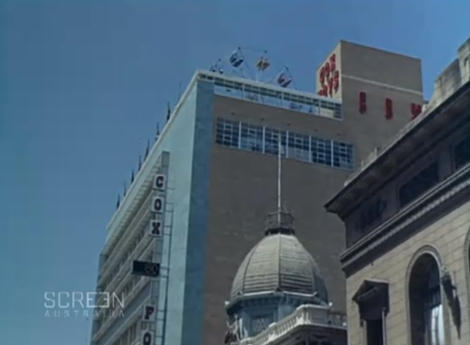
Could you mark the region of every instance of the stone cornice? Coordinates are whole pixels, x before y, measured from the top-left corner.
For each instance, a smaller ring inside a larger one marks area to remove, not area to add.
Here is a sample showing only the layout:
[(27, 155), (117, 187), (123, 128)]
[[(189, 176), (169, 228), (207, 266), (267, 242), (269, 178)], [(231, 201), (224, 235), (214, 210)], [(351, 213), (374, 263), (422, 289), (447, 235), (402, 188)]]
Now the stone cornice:
[(430, 212), (435, 211), (445, 203), (465, 193), (470, 191), (470, 165), (468, 165), (449, 177), (411, 204), (405, 208), (354, 244), (340, 255), (340, 260), (345, 271), (365, 257), (369, 255), (372, 251), (400, 233), (407, 231), (413, 224), (427, 216)]

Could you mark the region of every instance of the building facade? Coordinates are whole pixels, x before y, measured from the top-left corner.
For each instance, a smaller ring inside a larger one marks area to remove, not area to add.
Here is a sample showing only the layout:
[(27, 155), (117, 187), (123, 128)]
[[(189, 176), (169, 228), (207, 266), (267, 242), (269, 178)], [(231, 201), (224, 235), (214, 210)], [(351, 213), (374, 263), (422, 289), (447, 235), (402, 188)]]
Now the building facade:
[(394, 140), (370, 158), (346, 183), (344, 188), (327, 203), (326, 208), (340, 217), (345, 222), (347, 248), (340, 257), (347, 283), (348, 344), (433, 345), (470, 344), (470, 94), (470, 39), (458, 50), (458, 57), (436, 80), (433, 96), (423, 113), (403, 129)]
[[(230, 291), (233, 278), (244, 256), (262, 237), (260, 216), (271, 211), (276, 206), (276, 158), (280, 142), (283, 158), (282, 186), (286, 209), (297, 217), (297, 235), (309, 253), (314, 253), (335, 310), (342, 311), (346, 309), (344, 278), (337, 257), (345, 247), (345, 234), (340, 220), (324, 211), (323, 204), (344, 182), (371, 150), (382, 145), (408, 123), (420, 110), (422, 103), (421, 60), (341, 41), (315, 74), (320, 95), (288, 89), (279, 76), (277, 86), (206, 71), (197, 71), (159, 137), (149, 152), (108, 226), (108, 236), (101, 256), (97, 287), (103, 290), (127, 295), (124, 317), (100, 316), (94, 323), (92, 339), (94, 345), (128, 345), (140, 341), (141, 330), (149, 326), (139, 316), (144, 304), (152, 298), (159, 300), (154, 343), (219, 345), (226, 328), (223, 304)], [(162, 262), (161, 276), (152, 285), (152, 279), (130, 275), (130, 266), (133, 260), (152, 259)], [(146, 235), (152, 219), (157, 217), (152, 203), (159, 192), (165, 194), (164, 221), (164, 237), (156, 240)], [(151, 187), (156, 175), (165, 175), (168, 189), (158, 192)]]

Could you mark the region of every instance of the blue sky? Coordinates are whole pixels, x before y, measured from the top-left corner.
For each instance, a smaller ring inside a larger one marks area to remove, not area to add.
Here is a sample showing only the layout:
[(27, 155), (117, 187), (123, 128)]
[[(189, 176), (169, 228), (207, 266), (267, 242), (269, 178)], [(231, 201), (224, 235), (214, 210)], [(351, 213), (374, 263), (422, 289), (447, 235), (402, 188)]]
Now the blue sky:
[(0, 343), (15, 345), (43, 344), (54, 345), (85, 345), (89, 334), (89, 324), (83, 317), (44, 318), (44, 291), (92, 291), (95, 287), (98, 254), (104, 242), (105, 228), (115, 208), (116, 198), (145, 149), (147, 139), (153, 137), (156, 121), (165, 118), (166, 101), (176, 102), (180, 82), (184, 87), (196, 68), (208, 68), (217, 58), (228, 55), (237, 45), (268, 51), (273, 60), (288, 64), (299, 88), (314, 91), (314, 71), (341, 38), (422, 58), (426, 98), (430, 96), (434, 79), (455, 57), (457, 48), (470, 34), (468, 23), (470, 4), (464, 1), (424, 0), (289, 0), (224, 0), (202, 0), (52, 1), (0, 0), (0, 254)]

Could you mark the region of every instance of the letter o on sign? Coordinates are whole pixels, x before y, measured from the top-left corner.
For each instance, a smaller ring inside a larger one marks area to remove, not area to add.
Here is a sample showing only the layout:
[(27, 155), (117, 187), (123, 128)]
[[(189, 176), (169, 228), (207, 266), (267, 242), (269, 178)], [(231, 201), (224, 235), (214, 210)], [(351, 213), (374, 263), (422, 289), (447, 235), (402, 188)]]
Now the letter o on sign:
[(153, 345), (153, 334), (151, 332), (145, 331), (142, 337), (142, 344), (145, 345)]
[(162, 212), (163, 208), (163, 198), (159, 197), (155, 197), (152, 202), (152, 212), (157, 213), (158, 213)]

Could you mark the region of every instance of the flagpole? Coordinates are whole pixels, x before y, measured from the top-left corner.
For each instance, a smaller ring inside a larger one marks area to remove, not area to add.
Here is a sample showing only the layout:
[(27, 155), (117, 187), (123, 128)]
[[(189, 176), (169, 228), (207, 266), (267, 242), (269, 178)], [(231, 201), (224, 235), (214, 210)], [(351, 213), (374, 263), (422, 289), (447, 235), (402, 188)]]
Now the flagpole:
[(278, 137), (278, 164), (277, 185), (277, 193), (278, 191), (277, 199), (278, 219), (278, 224), (280, 227), (281, 223), (281, 219), (282, 203), (281, 205), (282, 192), (281, 187), (282, 189), (281, 180), (282, 168), (281, 170), (282, 163), (282, 158), (281, 147), (282, 149), (281, 140), (281, 136), (279, 132)]
[(89, 342), (89, 334), (90, 330), (89, 323), (89, 318), (87, 314), (86, 318), (87, 324), (87, 328), (86, 326), (87, 330), (86, 335), (85, 345), (90, 345)]

